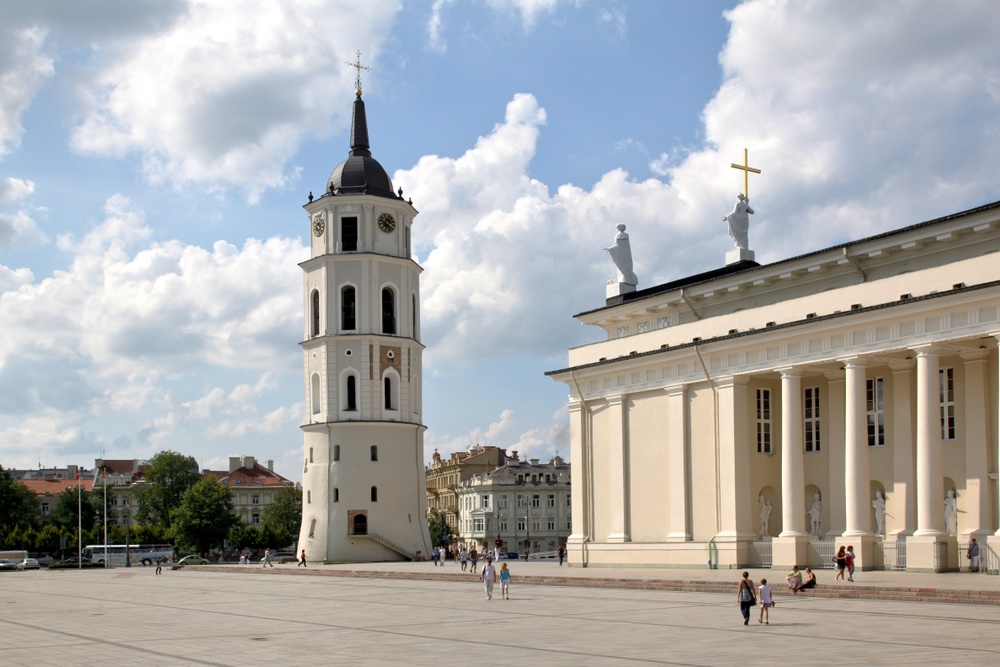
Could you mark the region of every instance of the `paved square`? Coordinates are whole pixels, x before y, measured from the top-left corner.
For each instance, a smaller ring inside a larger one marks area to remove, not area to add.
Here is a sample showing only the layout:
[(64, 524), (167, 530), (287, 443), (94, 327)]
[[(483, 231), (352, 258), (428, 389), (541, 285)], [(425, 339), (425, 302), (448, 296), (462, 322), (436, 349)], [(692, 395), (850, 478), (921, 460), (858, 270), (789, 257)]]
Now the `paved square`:
[(779, 598), (769, 626), (743, 626), (734, 595), (516, 585), (516, 573), (510, 601), (486, 600), (481, 585), (471, 575), (468, 583), (202, 571), (167, 571), (157, 577), (150, 568), (127, 570), (2, 573), (0, 582), (0, 664), (9, 665), (123, 664), (128, 665), (484, 665), (696, 665), (753, 664), (818, 665), (841, 664), (1000, 664), (1000, 607), (788, 597)]

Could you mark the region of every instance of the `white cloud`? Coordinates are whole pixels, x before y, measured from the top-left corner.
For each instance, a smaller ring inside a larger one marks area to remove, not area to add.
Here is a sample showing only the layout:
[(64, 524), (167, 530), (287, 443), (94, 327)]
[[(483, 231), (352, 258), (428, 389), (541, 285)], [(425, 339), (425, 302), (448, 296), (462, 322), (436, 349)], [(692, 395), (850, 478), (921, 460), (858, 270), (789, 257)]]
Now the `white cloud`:
[(443, 29), (445, 25), (444, 14), (445, 9), (450, 5), (454, 3), (454, 0), (434, 0), (432, 5), (431, 14), (427, 24), (428, 44), (432, 51), (444, 54), (447, 50), (447, 43), (443, 35)]
[(344, 64), (363, 45), (373, 60), (400, 7), (399, 0), (381, 0), (363, 3), (306, 1), (286, 4), (260, 0), (235, 4), (191, 0), (186, 12), (162, 31), (137, 41), (97, 76), (93, 108), (73, 132), (74, 148), (90, 154), (120, 156), (133, 151), (142, 155), (145, 175), (155, 183), (243, 189), (254, 202), (263, 190), (285, 186), (297, 178), (297, 169), (288, 164), (309, 132), (324, 134), (331, 130), (331, 110), (344, 115), (350, 107), (342, 103), (352, 89), (353, 73)]
[(7, 23), (6, 27), (0, 27), (0, 158), (18, 145), (23, 131), (21, 118), (46, 80), (52, 76), (54, 69), (52, 59), (41, 52), (45, 37), (45, 31), (37, 28), (23, 28)]
[(283, 427), (292, 424), (299, 424), (303, 414), (301, 406), (296, 405), (287, 407), (280, 407), (259, 418), (249, 418), (235, 421), (225, 420), (214, 423), (204, 430), (207, 438), (241, 438), (251, 434), (274, 433)]
[(34, 182), (10, 177), (0, 178), (0, 204), (11, 204), (26, 198), (32, 194), (34, 190)]

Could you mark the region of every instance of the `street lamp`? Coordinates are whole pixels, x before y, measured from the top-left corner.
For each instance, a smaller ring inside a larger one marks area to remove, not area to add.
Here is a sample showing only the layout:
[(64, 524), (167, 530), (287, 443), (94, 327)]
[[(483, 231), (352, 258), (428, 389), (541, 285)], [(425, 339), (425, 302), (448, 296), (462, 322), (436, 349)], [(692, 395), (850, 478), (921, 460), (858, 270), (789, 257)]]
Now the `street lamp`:
[(130, 535), (131, 513), (130, 495), (126, 494), (124, 498), (126, 505), (126, 539), (125, 552), (126, 560), (125, 567), (131, 567), (131, 562), (129, 550), (130, 548)]
[(104, 564), (106, 569), (111, 566), (108, 557), (107, 519), (107, 489), (106, 472), (102, 464), (101, 476), (104, 493), (103, 521), (104, 525)]
[(80, 472), (78, 468), (76, 471), (76, 475), (78, 491), (78, 569), (82, 569), (82, 496)]

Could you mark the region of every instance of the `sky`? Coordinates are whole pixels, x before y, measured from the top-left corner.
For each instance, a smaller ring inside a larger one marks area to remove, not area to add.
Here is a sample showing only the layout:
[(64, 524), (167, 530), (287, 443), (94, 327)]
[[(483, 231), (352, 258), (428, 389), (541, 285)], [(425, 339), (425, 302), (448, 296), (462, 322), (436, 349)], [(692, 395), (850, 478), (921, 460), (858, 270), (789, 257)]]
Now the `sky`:
[(304, 408), (302, 271), (297, 264), (308, 257), (309, 220), (301, 206), (347, 155), (356, 70), (349, 66), (359, 51), (372, 152), (419, 212), (413, 230), (415, 260), (421, 264), (425, 455), (449, 454), (479, 443), (519, 451), (522, 458), (569, 457), (567, 389), (543, 374), (567, 366), (567, 348), (601, 340), (602, 332), (572, 318), (604, 304), (606, 282), (617, 273), (607, 253), (618, 223), (626, 223), (640, 289), (720, 267), (732, 245), (723, 220), (744, 180), (731, 166), (748, 150), (752, 167), (750, 247), (764, 264), (1000, 200), (995, 161), (1000, 152), (1000, 20), (990, 0), (744, 0), (353, 0), (92, 0), (86, 3), (0, 0), (0, 464), (14, 468), (92, 466), (94, 458), (145, 459), (166, 448), (196, 457), (202, 468), (227, 468), (229, 456), (251, 454), (299, 482)]

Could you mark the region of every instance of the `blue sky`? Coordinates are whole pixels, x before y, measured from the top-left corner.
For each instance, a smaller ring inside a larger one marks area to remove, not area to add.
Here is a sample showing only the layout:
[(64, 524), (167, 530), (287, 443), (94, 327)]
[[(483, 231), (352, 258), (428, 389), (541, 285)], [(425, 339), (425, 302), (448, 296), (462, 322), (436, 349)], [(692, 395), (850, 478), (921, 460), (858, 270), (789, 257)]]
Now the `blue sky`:
[(620, 221), (628, 225), (640, 288), (720, 267), (731, 245), (722, 222), (743, 182), (731, 165), (746, 147), (762, 174), (751, 180), (751, 246), (765, 263), (1000, 199), (994, 161), (1000, 147), (1000, 29), (989, 1), (673, 1), (575, 0), (208, 2), (102, 1), (66, 4), (0, 1), (0, 463), (8, 467), (90, 465), (94, 458), (146, 458), (165, 448), (195, 455), (203, 467), (223, 468), (229, 455), (254, 454), (298, 481), (302, 447), (301, 284), (309, 224), (301, 206), (348, 151), (355, 51), (372, 69), (363, 78), (373, 154), (420, 211), (413, 236), (422, 274), (427, 458), (437, 447), (444, 455), (479, 441), (542, 457), (569, 454), (564, 389), (542, 374), (565, 365), (567, 347), (600, 340), (571, 315), (603, 305), (605, 282), (616, 273), (605, 252)]

